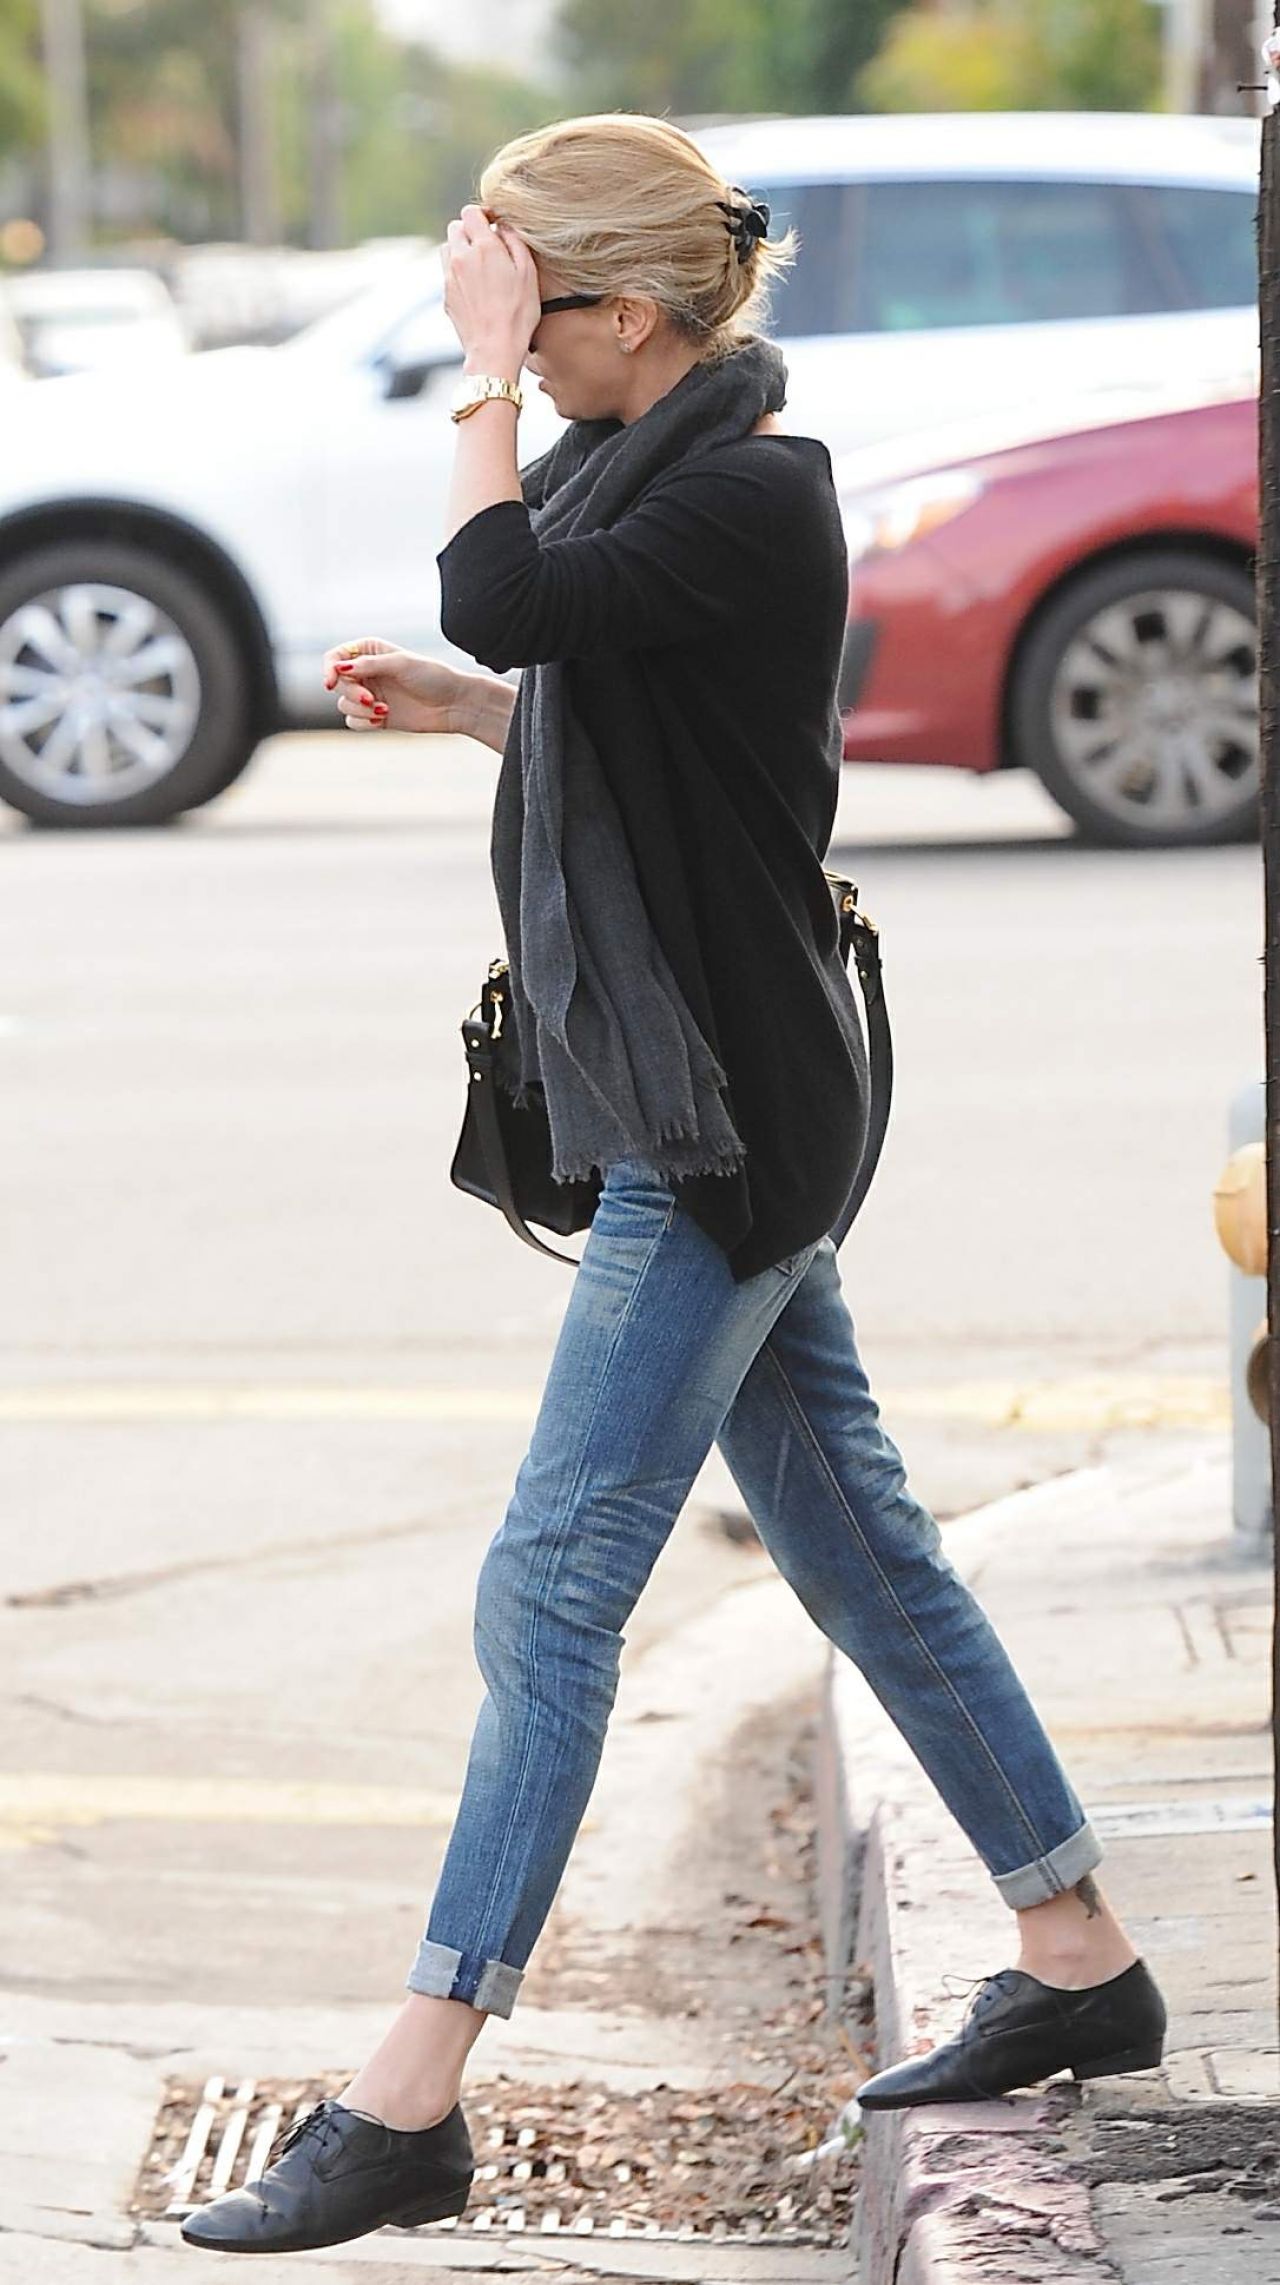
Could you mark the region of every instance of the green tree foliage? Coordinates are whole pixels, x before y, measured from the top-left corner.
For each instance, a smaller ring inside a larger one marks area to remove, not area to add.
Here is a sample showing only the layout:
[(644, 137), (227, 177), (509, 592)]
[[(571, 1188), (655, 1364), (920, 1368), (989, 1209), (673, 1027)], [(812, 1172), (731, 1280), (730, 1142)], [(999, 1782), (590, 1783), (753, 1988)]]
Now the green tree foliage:
[[(436, 237), (472, 192), (481, 165), (498, 144), (555, 115), (563, 106), (553, 94), (500, 71), (456, 65), (418, 44), (402, 45), (388, 38), (366, 0), (349, 0), (338, 10), (335, 29), (343, 110), (342, 204), (346, 235), (352, 239), (400, 233)], [(308, 97), (304, 70), (289, 67), (279, 72), (279, 128), (286, 223), (293, 238), (305, 236), (306, 202), (305, 134)]]
[(646, 0), (564, 0), (558, 23), (558, 45), (573, 99), (582, 107), (620, 107), (689, 115), (749, 111), (827, 112), (860, 107), (855, 87), (859, 71), (874, 54), (902, 0)]
[(23, 154), (38, 144), (44, 121), (43, 86), (39, 62), (35, 0), (0, 0), (0, 158)]
[(1140, 110), (1159, 107), (1161, 84), (1160, 13), (1150, 0), (971, 0), (968, 6), (941, 14), (918, 4), (904, 11), (891, 24), (880, 52), (860, 73), (859, 92), (866, 105), (880, 111), (1097, 109)]
[(1063, 29), (1056, 57), (1064, 107), (1086, 109), (1160, 109), (1163, 78), (1162, 10), (1150, 0), (1079, 0)]
[[(87, 0), (94, 159), (99, 170), (124, 170), (152, 226), (184, 239), (238, 237), (240, 226), (236, 28), (240, 5), (251, 5), (271, 18), (271, 73), (281, 208), (288, 237), (305, 244), (309, 220), (308, 123), (313, 99), (306, 0)], [(436, 236), (469, 192), (478, 167), (495, 145), (564, 108), (552, 94), (504, 73), (449, 65), (422, 46), (401, 44), (386, 31), (371, 0), (333, 0), (332, 27), (340, 117), (339, 204), (347, 239), (407, 233)], [(141, 217), (131, 212), (121, 226), (136, 228)]]
[(95, 167), (123, 169), (145, 195), (154, 225), (179, 237), (234, 236), (238, 222), (236, 148), (235, 41), (237, 0), (92, 0), (85, 13)]

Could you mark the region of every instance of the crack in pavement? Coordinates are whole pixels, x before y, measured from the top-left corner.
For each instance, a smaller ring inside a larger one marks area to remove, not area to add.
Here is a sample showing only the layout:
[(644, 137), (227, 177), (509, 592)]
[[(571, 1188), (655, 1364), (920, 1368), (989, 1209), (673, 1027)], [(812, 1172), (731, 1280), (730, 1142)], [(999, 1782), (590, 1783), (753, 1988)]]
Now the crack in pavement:
[(274, 1542), (235, 1554), (193, 1558), (147, 1570), (59, 1582), (40, 1588), (10, 1592), (0, 1599), (2, 1607), (15, 1610), (58, 1609), (87, 1602), (116, 1600), (194, 1577), (251, 1570), (279, 1562), (380, 1545), (428, 1533), (465, 1513), (461, 1508), (454, 1508), (356, 1532), (347, 1531), (289, 1542)]

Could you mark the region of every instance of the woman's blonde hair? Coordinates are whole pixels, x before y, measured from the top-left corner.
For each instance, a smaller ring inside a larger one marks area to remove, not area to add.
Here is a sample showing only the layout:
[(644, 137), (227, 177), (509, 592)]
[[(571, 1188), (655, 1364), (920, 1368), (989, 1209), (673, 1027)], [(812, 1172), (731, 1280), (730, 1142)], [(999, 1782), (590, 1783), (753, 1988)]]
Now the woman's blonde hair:
[(608, 295), (628, 292), (653, 298), (681, 331), (696, 338), (706, 359), (727, 354), (765, 322), (769, 284), (794, 259), (794, 233), (776, 242), (754, 234), (759, 222), (746, 223), (753, 204), (750, 194), (726, 183), (691, 138), (661, 118), (617, 112), (571, 118), (534, 131), (504, 145), (485, 168), (479, 184), (479, 201), (493, 218), (511, 226), (570, 291)]

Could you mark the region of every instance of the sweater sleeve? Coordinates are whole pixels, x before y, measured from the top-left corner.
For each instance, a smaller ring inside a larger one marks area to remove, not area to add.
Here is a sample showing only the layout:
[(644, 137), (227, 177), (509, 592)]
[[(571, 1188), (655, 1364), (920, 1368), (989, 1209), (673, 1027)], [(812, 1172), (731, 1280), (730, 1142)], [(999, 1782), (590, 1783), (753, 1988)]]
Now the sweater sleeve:
[(613, 527), (584, 536), (538, 541), (524, 504), (499, 502), (473, 515), (441, 552), (442, 628), (448, 640), (494, 671), (599, 653), (686, 643), (712, 631), (733, 629), (750, 641), (761, 625), (774, 532), (774, 473), (769, 467), (744, 465), (743, 453), (724, 453), (671, 473)]

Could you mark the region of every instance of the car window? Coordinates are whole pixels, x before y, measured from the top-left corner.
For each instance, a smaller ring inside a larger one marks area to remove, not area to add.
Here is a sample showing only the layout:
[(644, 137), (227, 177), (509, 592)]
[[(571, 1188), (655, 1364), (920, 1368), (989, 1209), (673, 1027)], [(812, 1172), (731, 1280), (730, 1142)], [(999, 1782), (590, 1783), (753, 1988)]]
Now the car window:
[(792, 227), (798, 232), (799, 248), (794, 266), (774, 285), (770, 299), (769, 332), (780, 339), (845, 332), (853, 329), (853, 260), (857, 226), (858, 186), (835, 183), (770, 185), (752, 183), (752, 194), (768, 202), (771, 213), (770, 235), (776, 237)]
[(1256, 192), (1170, 185), (1143, 185), (1136, 194), (1143, 220), (1162, 241), (1161, 250), (1171, 262), (1180, 306), (1196, 308), (1244, 307), (1255, 302), (1257, 291), (1257, 258), (1255, 244)]
[(862, 193), (862, 226), (855, 264), (853, 330), (875, 332), (1097, 318), (1168, 307), (1168, 291), (1144, 260), (1136, 224), (1119, 189), (1100, 183), (939, 178), (931, 181), (868, 182)]
[(441, 303), (443, 288), (438, 256), (411, 257), (300, 329), (281, 346), (292, 355), (315, 352), (332, 360), (374, 356), (399, 322), (413, 320), (424, 308)]

